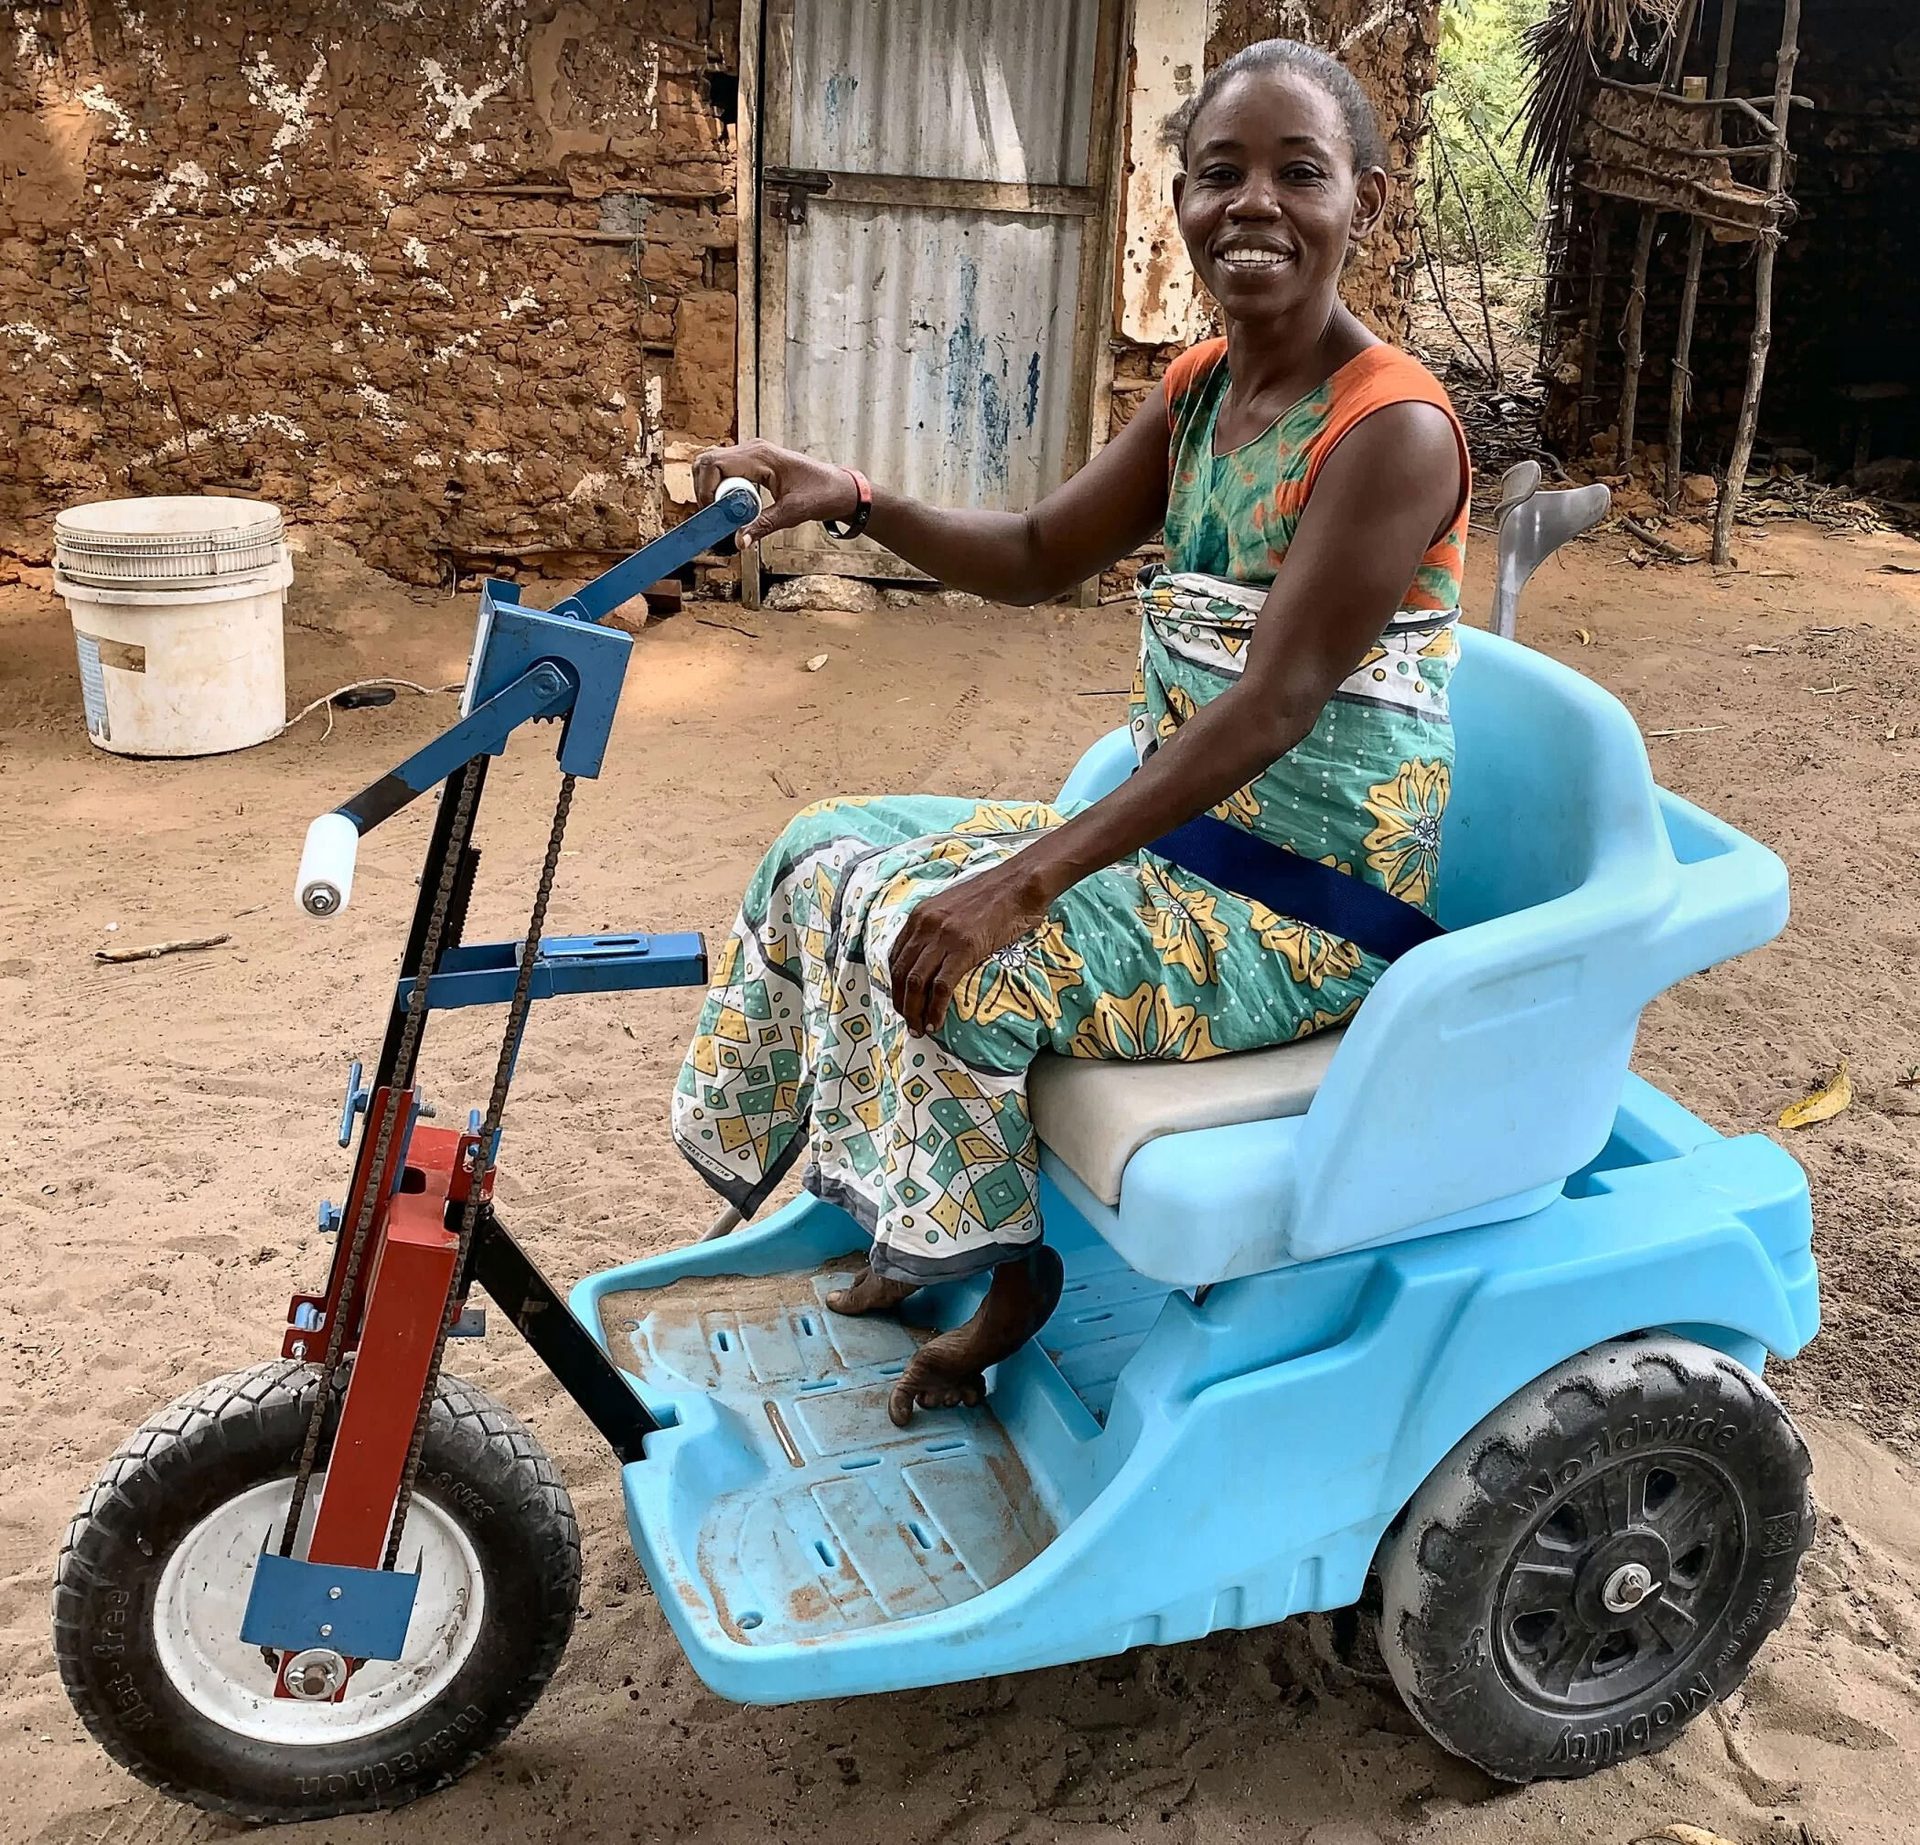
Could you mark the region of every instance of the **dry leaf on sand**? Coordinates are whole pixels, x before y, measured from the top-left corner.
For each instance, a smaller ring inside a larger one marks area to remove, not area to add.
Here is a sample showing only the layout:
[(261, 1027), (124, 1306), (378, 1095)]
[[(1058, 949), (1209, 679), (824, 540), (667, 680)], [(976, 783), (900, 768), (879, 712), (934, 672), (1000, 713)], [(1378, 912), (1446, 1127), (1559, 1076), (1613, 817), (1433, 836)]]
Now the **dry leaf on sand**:
[(1778, 1122), (1782, 1128), (1793, 1129), (1804, 1128), (1836, 1116), (1850, 1105), (1853, 1098), (1848, 1061), (1843, 1058), (1834, 1077), (1826, 1084), (1803, 1099), (1787, 1106), (1780, 1114)]

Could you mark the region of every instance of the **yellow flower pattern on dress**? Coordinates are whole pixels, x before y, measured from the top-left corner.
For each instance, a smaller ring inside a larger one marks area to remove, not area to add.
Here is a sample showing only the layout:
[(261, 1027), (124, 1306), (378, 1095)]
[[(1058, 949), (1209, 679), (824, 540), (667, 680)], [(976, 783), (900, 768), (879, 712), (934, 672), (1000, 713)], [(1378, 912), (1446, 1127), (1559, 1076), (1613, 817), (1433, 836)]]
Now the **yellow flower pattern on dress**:
[(1153, 949), (1168, 966), (1180, 969), (1197, 986), (1209, 986), (1216, 982), (1218, 957), (1227, 945), (1229, 930), (1217, 913), (1217, 898), (1211, 888), (1197, 882), (1181, 883), (1150, 859), (1143, 858), (1140, 865), (1140, 885), (1148, 900), (1137, 913), (1148, 925)]
[(1344, 938), (1326, 933), (1290, 918), (1286, 918), (1257, 903), (1251, 906), (1251, 920), (1261, 944), (1284, 957), (1295, 980), (1317, 991), (1329, 980), (1347, 980), (1361, 969), (1364, 959), (1362, 951)]
[(1068, 1055), (1082, 1058), (1199, 1060), (1222, 1054), (1222, 1047), (1213, 1040), (1208, 1016), (1197, 1007), (1174, 1002), (1163, 984), (1147, 981), (1123, 998), (1106, 992), (1095, 995), (1092, 1009), (1066, 1045)]
[(988, 1027), (1008, 1018), (1055, 1027), (1062, 1018), (1062, 996), (1083, 985), (1084, 961), (1068, 942), (1063, 926), (1051, 919), (1034, 932), (989, 956), (985, 963), (962, 980), (951, 1003), (963, 1020)]
[(1360, 997), (1356, 997), (1337, 1010), (1329, 1011), (1316, 1008), (1310, 1017), (1304, 1019), (1295, 1034), (1295, 1042), (1347, 1024), (1358, 1010), (1361, 1003)]
[(1363, 842), (1368, 864), (1381, 878), (1388, 892), (1416, 905), (1428, 903), (1438, 865), (1442, 820), (1450, 789), (1450, 767), (1445, 760), (1414, 760), (1403, 762), (1394, 778), (1370, 787), (1364, 805), (1377, 822)]
[(1053, 810), (1040, 803), (1010, 803), (982, 802), (976, 807), (975, 812), (952, 829), (957, 834), (983, 834), (1038, 831), (1053, 822)]
[(1211, 810), (1215, 816), (1251, 830), (1257, 830), (1261, 809), (1251, 785), (1240, 788)]

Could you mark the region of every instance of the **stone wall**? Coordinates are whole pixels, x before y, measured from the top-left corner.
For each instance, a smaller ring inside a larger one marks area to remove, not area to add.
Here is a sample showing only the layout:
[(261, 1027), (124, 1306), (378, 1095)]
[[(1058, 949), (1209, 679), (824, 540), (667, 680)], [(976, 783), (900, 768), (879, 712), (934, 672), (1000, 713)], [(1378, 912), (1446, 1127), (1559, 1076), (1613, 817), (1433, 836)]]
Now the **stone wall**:
[(229, 489), (278, 501), (401, 577), (432, 582), (467, 563), (630, 549), (669, 520), (668, 481), (687, 492), (681, 457), (732, 428), (735, 305), (734, 126), (738, 7), (729, 0), (361, 0), (282, 0), (273, 7), (188, 0), (140, 11), (127, 0), (15, 4), (0, 36), (0, 553), (44, 559), (54, 510), (88, 495)]

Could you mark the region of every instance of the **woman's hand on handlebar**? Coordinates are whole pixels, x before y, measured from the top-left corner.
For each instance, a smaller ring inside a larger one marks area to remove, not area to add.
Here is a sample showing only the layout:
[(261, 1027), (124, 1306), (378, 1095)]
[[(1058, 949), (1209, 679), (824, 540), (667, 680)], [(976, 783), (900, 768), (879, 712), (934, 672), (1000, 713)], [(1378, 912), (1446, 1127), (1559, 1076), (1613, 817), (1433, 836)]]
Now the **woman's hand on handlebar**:
[(695, 462), (695, 492), (702, 505), (712, 498), (721, 480), (738, 476), (768, 490), (774, 502), (736, 534), (736, 544), (741, 550), (773, 533), (813, 521), (850, 520), (858, 510), (859, 497), (855, 481), (847, 469), (757, 439), (744, 444), (707, 450)]

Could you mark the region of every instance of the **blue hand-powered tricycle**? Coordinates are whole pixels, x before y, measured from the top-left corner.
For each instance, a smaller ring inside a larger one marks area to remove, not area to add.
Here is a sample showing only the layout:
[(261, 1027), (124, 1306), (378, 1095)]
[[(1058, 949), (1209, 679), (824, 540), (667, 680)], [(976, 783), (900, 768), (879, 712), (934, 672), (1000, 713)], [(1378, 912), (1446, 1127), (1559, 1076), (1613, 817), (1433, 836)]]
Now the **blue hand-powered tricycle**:
[[(631, 1535), (664, 1613), (703, 1680), (729, 1698), (767, 1703), (904, 1689), (1104, 1655), (1358, 1604), (1410, 1709), (1442, 1744), (1508, 1780), (1575, 1775), (1661, 1746), (1736, 1684), (1788, 1609), (1813, 1525), (1806, 1448), (1759, 1372), (1807, 1343), (1818, 1321), (1808, 1190), (1797, 1163), (1763, 1136), (1726, 1140), (1628, 1071), (1640, 1010), (1667, 986), (1774, 936), (1788, 912), (1784, 869), (1769, 851), (1656, 785), (1627, 711), (1583, 677), (1497, 634), (1467, 632), (1453, 699), (1459, 746), (1437, 907), (1448, 932), (1397, 960), (1344, 1031), (1195, 1066), (1045, 1061), (1033, 1073), (1047, 1235), (1066, 1268), (1061, 1304), (1038, 1338), (996, 1370), (985, 1405), (888, 1420), (889, 1385), (921, 1338), (972, 1313), (981, 1280), (922, 1291), (897, 1321), (833, 1316), (822, 1298), (858, 1262), (863, 1238), (839, 1208), (806, 1196), (763, 1222), (590, 1277), (563, 1300), (514, 1241), (490, 1203), (509, 1079), (533, 1000), (705, 981), (696, 935), (546, 936), (545, 917), (574, 778), (600, 770), (631, 642), (598, 618), (755, 516), (754, 490), (727, 482), (714, 504), (550, 612), (486, 587), (459, 722), (310, 830), (298, 896), (318, 916), (346, 905), (358, 835), (444, 783), (378, 1062), (350, 1077), (340, 1140), (358, 1143), (324, 1290), (294, 1299), (278, 1360), (215, 1380), (152, 1418), (109, 1463), (72, 1524), (58, 1565), (53, 1622), (61, 1673), (88, 1728), (122, 1764), (178, 1797), (253, 1820), (311, 1817), (400, 1803), (460, 1776), (528, 1712), (568, 1642), (581, 1575), (574, 1511), (541, 1446), (504, 1407), (441, 1369), (448, 1340), (480, 1330), (476, 1284), (523, 1334), (604, 1435), (621, 1467)], [(562, 792), (524, 941), (464, 942), (487, 765), (522, 723), (555, 719)], [(428, 1122), (415, 1072), (430, 1013), (496, 1003), (507, 1021), (490, 1100), (461, 1126)], [(1096, 799), (1132, 762), (1120, 734), (1087, 753), (1062, 798)]]

